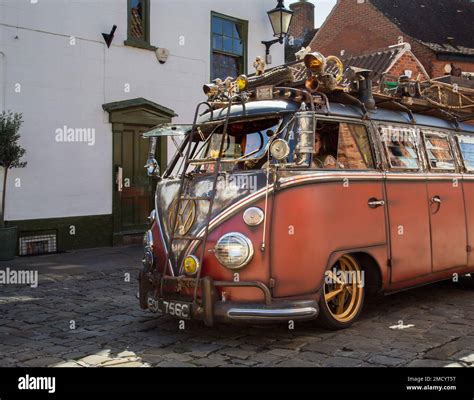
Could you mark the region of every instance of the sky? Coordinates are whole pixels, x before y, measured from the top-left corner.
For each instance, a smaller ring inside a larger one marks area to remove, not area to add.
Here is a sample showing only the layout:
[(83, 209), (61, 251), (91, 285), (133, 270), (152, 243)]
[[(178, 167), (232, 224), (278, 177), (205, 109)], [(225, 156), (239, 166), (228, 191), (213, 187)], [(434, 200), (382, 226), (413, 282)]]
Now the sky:
[[(326, 18), (329, 14), (333, 7), (336, 3), (336, 0), (310, 0), (315, 6), (315, 27), (318, 28), (320, 27)], [(287, 1), (288, 5), (294, 1)]]

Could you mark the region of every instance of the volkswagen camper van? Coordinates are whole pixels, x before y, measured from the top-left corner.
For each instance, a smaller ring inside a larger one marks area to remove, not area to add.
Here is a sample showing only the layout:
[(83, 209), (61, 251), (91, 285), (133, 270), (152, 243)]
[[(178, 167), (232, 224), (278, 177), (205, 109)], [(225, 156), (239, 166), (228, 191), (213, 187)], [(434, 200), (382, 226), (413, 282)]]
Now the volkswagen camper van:
[[(150, 216), (150, 227), (145, 236), (145, 253), (139, 279), (139, 298), (141, 308), (182, 319), (202, 320), (208, 326), (227, 321), (250, 323), (314, 320), (331, 329), (347, 328), (359, 317), (368, 293), (390, 293), (470, 273), (474, 268), (474, 128), (447, 111), (431, 112), (385, 96), (373, 96), (371, 86), (361, 81), (357, 92), (319, 90), (313, 87), (315, 74), (308, 73), (310, 81), (281, 85), (239, 77), (228, 90), (210, 85), (204, 88), (210, 99), (198, 105), (193, 125), (162, 125), (144, 134), (150, 141), (149, 174), (156, 177), (155, 207)], [(170, 136), (179, 147), (164, 172), (159, 170), (154, 156), (157, 139)]]

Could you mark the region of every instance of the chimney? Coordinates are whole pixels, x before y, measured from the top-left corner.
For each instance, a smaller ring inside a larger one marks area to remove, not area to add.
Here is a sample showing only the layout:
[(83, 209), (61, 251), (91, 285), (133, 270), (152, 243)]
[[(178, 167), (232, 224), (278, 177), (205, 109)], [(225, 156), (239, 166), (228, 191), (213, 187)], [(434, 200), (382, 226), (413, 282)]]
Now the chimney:
[(306, 34), (310, 31), (314, 29), (314, 10), (315, 6), (310, 2), (306, 0), (298, 0), (300, 1), (290, 4), (290, 9), (294, 12), (293, 17), (289, 31), (289, 36), (291, 36), (297, 40), (303, 40)]

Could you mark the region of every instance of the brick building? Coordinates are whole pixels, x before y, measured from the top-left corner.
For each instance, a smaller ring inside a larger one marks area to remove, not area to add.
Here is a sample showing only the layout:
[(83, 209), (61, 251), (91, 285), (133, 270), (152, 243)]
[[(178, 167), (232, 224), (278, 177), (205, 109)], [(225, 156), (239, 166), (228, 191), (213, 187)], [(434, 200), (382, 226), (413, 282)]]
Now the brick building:
[(293, 3), (288, 7), (294, 12), (289, 31), (288, 41), (285, 46), (285, 61), (290, 62), (295, 60), (295, 53), (302, 47), (308, 46), (317, 32), (314, 26), (315, 7), (314, 4), (306, 0), (300, 0), (297, 2)]
[(343, 55), (345, 57), (355, 56), (397, 43), (406, 42), (411, 45), (411, 50), (432, 78), (451, 73), (474, 72), (474, 2), (470, 0), (339, 0), (332, 11), (311, 42), (310, 47), (325, 54)]
[[(368, 52), (355, 56), (345, 55), (340, 57), (346, 71), (348, 67), (356, 67), (373, 71), (372, 77), (374, 85), (378, 85), (383, 76), (385, 80), (396, 81), (402, 75), (407, 75), (412, 79), (422, 81), (430, 79), (429, 75), (424, 67), (411, 50), (410, 44), (405, 43), (394, 45)], [(302, 61), (293, 61), (286, 64), (292, 72), (293, 80), (293, 84), (298, 83), (302, 85), (307, 78), (307, 69)], [(337, 71), (335, 67), (332, 63), (328, 70), (334, 73)], [(347, 83), (344, 78), (343, 84)]]
[(371, 70), (375, 72), (374, 79), (375, 83), (384, 75), (397, 78), (403, 75), (407, 75), (413, 79), (422, 81), (431, 78), (424, 67), (411, 50), (411, 46), (408, 42), (390, 46), (384, 48), (354, 56), (345, 55), (340, 57), (346, 67), (352, 66)]
[(315, 7), (313, 3), (309, 2), (306, 0), (299, 0), (298, 2), (290, 4), (289, 7), (293, 12), (293, 16), (289, 31), (289, 35), (293, 37), (298, 39), (303, 38), (306, 34), (314, 29), (314, 11)]

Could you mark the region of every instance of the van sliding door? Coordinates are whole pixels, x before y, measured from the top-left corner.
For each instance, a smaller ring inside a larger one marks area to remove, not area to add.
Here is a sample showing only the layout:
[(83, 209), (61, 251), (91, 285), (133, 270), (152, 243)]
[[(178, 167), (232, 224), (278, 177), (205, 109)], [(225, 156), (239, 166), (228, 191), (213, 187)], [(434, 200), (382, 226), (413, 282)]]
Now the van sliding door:
[(429, 205), (432, 257), (432, 271), (436, 272), (467, 265), (467, 253), (466, 249), (467, 243), (466, 225), (462, 181), (462, 175), (457, 173), (454, 154), (447, 134), (423, 129), (423, 139), (429, 166), (429, 172), (427, 176), (427, 201)]
[(457, 140), (466, 173), (463, 174), (462, 186), (464, 197), (464, 202), (466, 215), (467, 239), (468, 266), (474, 271), (474, 193), (474, 135), (457, 135)]
[(379, 125), (379, 132), (388, 163), (388, 169), (385, 180), (385, 185), (389, 223), (391, 278), (391, 283), (401, 283), (423, 275), (431, 274), (431, 253), (429, 217), (427, 202), (426, 178), (421, 171), (421, 163), (417, 144), (419, 140), (418, 134), (412, 126), (392, 125)]

